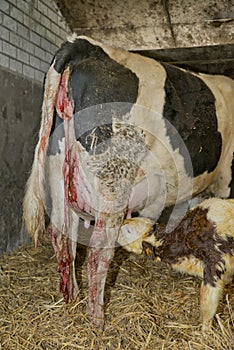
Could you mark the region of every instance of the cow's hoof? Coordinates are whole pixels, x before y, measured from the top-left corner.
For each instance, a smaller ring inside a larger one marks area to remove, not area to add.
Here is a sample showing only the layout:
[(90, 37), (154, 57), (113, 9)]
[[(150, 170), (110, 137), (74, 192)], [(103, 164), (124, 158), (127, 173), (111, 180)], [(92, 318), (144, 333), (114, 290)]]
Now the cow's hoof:
[(93, 317), (92, 320), (93, 325), (98, 329), (99, 329), (103, 331), (104, 329), (104, 318), (101, 318)]

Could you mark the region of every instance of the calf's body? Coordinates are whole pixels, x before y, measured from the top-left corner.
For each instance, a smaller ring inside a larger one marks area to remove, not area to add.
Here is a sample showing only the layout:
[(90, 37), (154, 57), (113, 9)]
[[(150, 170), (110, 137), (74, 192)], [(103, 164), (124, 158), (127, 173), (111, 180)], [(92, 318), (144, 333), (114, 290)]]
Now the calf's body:
[[(145, 253), (153, 257), (157, 261), (161, 261), (169, 264), (178, 271), (201, 277), (203, 279), (200, 292), (200, 300), (203, 331), (209, 329), (221, 298), (224, 286), (230, 281), (234, 273), (234, 199), (229, 199), (225, 200), (216, 198), (211, 198), (204, 201), (194, 208), (188, 211), (178, 226), (172, 232), (166, 232), (166, 226), (157, 224), (155, 232), (148, 236), (144, 231), (144, 238), (137, 240), (126, 248), (130, 251), (141, 252), (141, 242)], [(139, 220), (136, 218), (126, 224), (134, 231), (134, 220)], [(134, 249), (131, 248), (134, 243)]]

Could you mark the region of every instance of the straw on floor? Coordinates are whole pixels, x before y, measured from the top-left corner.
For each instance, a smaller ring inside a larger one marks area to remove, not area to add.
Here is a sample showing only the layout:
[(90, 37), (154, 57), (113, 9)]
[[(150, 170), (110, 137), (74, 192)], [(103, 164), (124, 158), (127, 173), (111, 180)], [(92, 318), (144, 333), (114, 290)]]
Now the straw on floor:
[(162, 350), (166, 349), (203, 350), (234, 350), (234, 280), (225, 290), (224, 297), (219, 306), (212, 331), (204, 336), (200, 329), (199, 302), (200, 280), (186, 275), (179, 274), (163, 264), (156, 264), (145, 257), (126, 253), (121, 248), (117, 249), (115, 257), (109, 271), (106, 289), (106, 325), (103, 333), (94, 328), (90, 322), (87, 311), (87, 301), (88, 289), (85, 250), (80, 246), (78, 252), (80, 257), (77, 262), (77, 274), (81, 273), (83, 277), (78, 279), (81, 289), (80, 299), (71, 304), (66, 305), (63, 301), (59, 289), (59, 277), (56, 271), (57, 263), (50, 242), (44, 239), (36, 251), (33, 246), (25, 246), (10, 254), (5, 254), (0, 260), (0, 350), (7, 350), (59, 350), (92, 349), (103, 350), (107, 349), (122, 350)]

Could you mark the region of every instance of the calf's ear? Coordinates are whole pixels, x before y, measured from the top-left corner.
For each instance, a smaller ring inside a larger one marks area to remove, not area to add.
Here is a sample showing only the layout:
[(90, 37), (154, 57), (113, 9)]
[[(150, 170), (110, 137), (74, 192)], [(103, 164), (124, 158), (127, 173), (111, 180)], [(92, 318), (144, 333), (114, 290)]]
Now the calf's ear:
[(154, 248), (152, 244), (143, 240), (142, 243), (142, 247), (145, 254), (146, 255), (152, 258), (153, 260), (155, 257), (155, 253)]

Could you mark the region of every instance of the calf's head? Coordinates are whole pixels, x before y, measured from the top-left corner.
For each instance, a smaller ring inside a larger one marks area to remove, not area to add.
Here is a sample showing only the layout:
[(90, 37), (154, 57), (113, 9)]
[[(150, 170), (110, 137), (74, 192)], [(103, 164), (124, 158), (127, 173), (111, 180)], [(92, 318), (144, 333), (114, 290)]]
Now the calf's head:
[(155, 230), (155, 226), (154, 222), (150, 219), (142, 217), (134, 217), (136, 218), (126, 219), (121, 227), (118, 239), (118, 243), (125, 249), (130, 252), (136, 253), (137, 254), (141, 254), (143, 249), (142, 245), (142, 241), (146, 240), (153, 243), (155, 239), (153, 234)]

